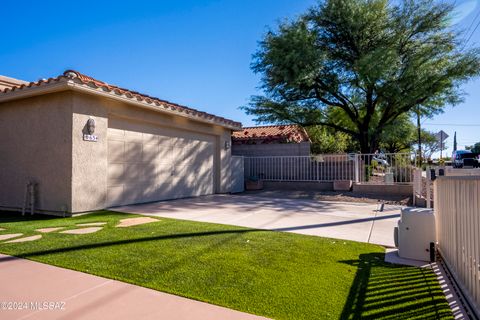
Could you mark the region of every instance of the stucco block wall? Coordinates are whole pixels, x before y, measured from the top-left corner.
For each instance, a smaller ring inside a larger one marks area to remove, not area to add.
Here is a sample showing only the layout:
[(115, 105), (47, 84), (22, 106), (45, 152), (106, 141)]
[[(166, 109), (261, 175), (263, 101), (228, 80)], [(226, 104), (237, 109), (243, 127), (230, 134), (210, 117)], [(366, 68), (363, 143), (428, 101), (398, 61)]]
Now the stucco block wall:
[(413, 193), (413, 185), (409, 184), (396, 184), (388, 185), (382, 184), (378, 185), (374, 184), (365, 184), (353, 184), (353, 192), (359, 193), (370, 194), (390, 195), (410, 197)]
[(333, 191), (333, 182), (312, 182), (304, 181), (306, 182), (288, 181), (264, 181), (264, 188), (267, 190), (281, 190), (304, 191)]
[(72, 92), (62, 92), (8, 102), (0, 104), (0, 207), (12, 209), (20, 209), (24, 206), (26, 185), (28, 181), (33, 180), (38, 183), (38, 191), (36, 199), (36, 207), (40, 210), (54, 212), (70, 211), (71, 195), (70, 183), (71, 179), (71, 147), (72, 141), (71, 130), (72, 120), (71, 116)]
[(232, 148), (232, 155), (237, 156), (243, 156), (247, 157), (258, 156), (310, 156), (310, 142), (302, 142), (300, 143), (295, 143), (273, 144), (261, 144), (257, 145), (253, 144), (233, 145)]

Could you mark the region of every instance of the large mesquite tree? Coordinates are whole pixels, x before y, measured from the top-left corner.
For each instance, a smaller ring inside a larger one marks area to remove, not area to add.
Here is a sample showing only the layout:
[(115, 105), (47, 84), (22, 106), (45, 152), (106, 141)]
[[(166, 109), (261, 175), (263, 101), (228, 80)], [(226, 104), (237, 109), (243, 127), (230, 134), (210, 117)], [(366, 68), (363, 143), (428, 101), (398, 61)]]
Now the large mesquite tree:
[(281, 22), (276, 30), (268, 32), (260, 43), (252, 65), (254, 71), (262, 75), (263, 96), (253, 96), (249, 105), (242, 107), (247, 113), (256, 116), (256, 122), (279, 123), (296, 123), (304, 126), (323, 125), (348, 134), (359, 143), (362, 153), (372, 152), (378, 148), (383, 131), (401, 116), (412, 112), (420, 106), (436, 112), (448, 104), (455, 104), (462, 100), (461, 84), (480, 73), (480, 54), (477, 49), (464, 50), (459, 35), (449, 27), (448, 22), (452, 7), (449, 3), (426, 0), (390, 2), (386, 0), (325, 0), (294, 21)]

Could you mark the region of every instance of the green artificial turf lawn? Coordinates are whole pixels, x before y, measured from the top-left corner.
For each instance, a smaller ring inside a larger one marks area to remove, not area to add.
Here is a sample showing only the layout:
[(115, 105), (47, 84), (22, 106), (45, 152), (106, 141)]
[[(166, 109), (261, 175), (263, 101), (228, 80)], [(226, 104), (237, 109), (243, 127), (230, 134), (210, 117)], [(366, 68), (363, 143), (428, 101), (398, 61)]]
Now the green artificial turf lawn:
[(75, 224), (101, 221), (108, 222), (104, 229), (93, 234), (77, 235), (54, 233), (43, 234), (43, 238), (38, 241), (12, 244), (0, 243), (0, 252), (12, 255), (127, 282), (255, 314), (278, 319), (410, 319), (414, 318), (423, 319), (452, 318), (451, 312), (433, 273), (425, 269), (384, 264), (384, 250), (381, 246), (288, 233), (265, 231), (222, 225), (161, 218), (158, 222), (126, 228), (113, 228), (120, 220), (134, 215), (104, 211), (71, 218), (32, 218), (0, 212), (0, 228), (7, 228), (0, 233), (23, 233), (27, 236), (37, 234), (34, 229), (61, 226), (75, 228)]

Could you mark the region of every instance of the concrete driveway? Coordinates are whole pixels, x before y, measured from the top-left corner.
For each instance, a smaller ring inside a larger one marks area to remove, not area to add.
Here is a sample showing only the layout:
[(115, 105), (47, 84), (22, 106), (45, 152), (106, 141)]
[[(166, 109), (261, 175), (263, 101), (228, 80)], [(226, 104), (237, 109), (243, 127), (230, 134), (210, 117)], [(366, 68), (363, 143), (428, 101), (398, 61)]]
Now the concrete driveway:
[(243, 195), (215, 195), (127, 206), (113, 208), (110, 210), (161, 217), (214, 223), (289, 232), (326, 237), (378, 244), (389, 247), (394, 247), (393, 230), (400, 216), (400, 206), (386, 205), (384, 212), (377, 212), (377, 204), (359, 203), (331, 202), (306, 199), (276, 198), (245, 194)]

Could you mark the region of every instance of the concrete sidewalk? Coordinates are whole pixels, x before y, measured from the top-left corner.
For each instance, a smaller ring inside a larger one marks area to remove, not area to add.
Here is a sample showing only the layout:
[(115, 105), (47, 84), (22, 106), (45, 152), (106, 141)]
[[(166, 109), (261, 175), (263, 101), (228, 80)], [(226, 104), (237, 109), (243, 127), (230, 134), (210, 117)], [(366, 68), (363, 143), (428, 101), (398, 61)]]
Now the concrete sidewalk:
[(393, 231), (400, 217), (400, 206), (394, 205), (386, 205), (384, 212), (376, 212), (378, 204), (319, 201), (310, 199), (297, 199), (262, 197), (255, 195), (213, 195), (200, 197), (119, 207), (110, 209), (116, 211), (187, 220), (216, 223), (271, 230), (282, 231), (348, 240), (378, 244), (390, 247), (394, 246)]
[[(167, 319), (266, 319), (260, 317), (205, 303), (121, 282), (23, 259), (16, 258), (0, 254), (0, 319), (66, 319), (70, 320), (83, 319), (121, 320)], [(23, 310), (4, 310), (9, 307)], [(51, 303), (51, 311), (45, 303)], [(42, 306), (45, 310), (34, 310)], [(13, 302), (9, 306), (6, 302)]]

